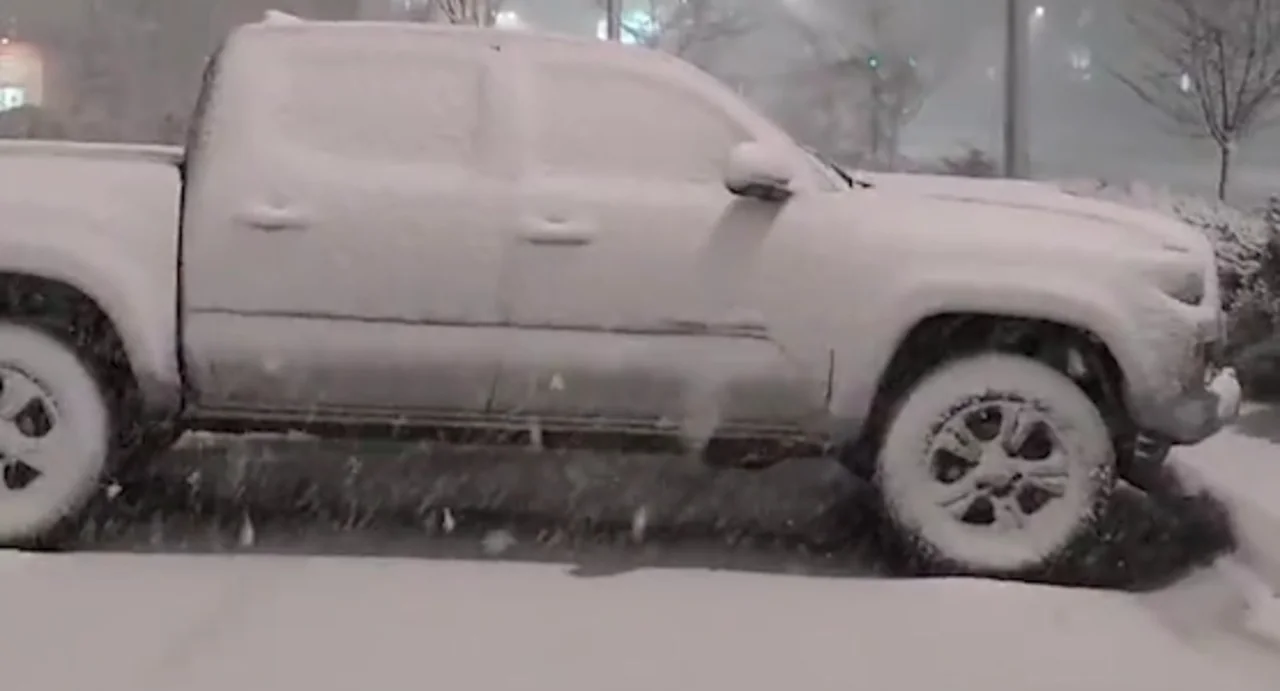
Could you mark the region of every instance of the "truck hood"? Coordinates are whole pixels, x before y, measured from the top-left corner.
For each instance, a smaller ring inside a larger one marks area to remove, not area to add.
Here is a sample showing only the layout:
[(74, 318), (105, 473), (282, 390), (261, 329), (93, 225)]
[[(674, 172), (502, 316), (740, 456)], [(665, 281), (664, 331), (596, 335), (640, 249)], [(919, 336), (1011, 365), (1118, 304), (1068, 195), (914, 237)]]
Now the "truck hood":
[(179, 147), (156, 145), (76, 142), (44, 140), (0, 140), (0, 156), (51, 157), (75, 158), (99, 160), (151, 162), (167, 165), (177, 165), (182, 161), (184, 154), (183, 149)]
[(907, 195), (926, 199), (949, 206), (972, 207), (975, 216), (985, 217), (991, 212), (1013, 212), (1020, 217), (1026, 214), (1051, 217), (1059, 222), (1021, 224), (1018, 232), (1035, 235), (1039, 232), (1060, 233), (1064, 225), (1069, 225), (1084, 241), (1100, 233), (1109, 234), (1115, 241), (1136, 243), (1181, 253), (1202, 254), (1208, 247), (1208, 242), (1201, 232), (1174, 219), (1153, 211), (1129, 207), (1122, 204), (1070, 193), (1051, 183), (1019, 180), (1001, 180), (910, 174), (872, 174), (865, 177), (889, 196)]

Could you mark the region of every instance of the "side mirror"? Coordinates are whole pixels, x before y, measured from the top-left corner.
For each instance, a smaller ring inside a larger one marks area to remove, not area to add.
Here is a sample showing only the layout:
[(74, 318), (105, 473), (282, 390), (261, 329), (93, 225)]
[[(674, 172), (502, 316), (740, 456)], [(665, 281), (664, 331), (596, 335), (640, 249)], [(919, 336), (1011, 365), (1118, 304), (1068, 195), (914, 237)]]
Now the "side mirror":
[(786, 153), (774, 147), (757, 142), (745, 142), (735, 146), (730, 153), (724, 179), (725, 187), (735, 195), (771, 202), (784, 202), (794, 194), (790, 186), (793, 178), (793, 168)]

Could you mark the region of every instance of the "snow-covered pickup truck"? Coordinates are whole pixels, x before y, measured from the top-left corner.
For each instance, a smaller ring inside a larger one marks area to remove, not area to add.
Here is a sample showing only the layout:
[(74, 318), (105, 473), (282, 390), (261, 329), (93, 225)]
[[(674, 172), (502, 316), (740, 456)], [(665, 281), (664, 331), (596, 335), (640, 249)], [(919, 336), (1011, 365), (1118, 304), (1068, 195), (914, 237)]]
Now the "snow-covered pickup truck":
[(0, 320), (0, 543), (48, 542), (87, 506), (106, 476), (158, 454), (180, 431), (303, 431), (540, 445), (588, 444), (614, 451), (671, 446), (716, 464), (760, 466), (803, 454), (828, 453), (878, 486), (891, 525), (930, 563), (981, 573), (1015, 573), (1044, 566), (1087, 532), (1118, 477), (1137, 478), (1173, 444), (1196, 444), (1237, 413), (1239, 392), (1229, 369), (1213, 378), (1221, 318), (1214, 259), (1207, 239), (1173, 220), (1027, 183), (887, 176), (858, 181), (808, 152), (715, 80), (671, 56), (617, 44), (493, 30), (401, 24), (267, 21), (237, 29), (210, 62), (186, 149), (37, 142), (0, 145)]

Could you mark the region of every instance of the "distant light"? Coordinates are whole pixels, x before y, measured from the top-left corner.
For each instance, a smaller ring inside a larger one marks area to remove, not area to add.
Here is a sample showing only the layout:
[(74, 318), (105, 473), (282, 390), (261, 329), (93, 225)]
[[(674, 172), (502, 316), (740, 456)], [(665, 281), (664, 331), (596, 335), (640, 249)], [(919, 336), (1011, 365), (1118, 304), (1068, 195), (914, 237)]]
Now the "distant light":
[(7, 45), (10, 43), (10, 39), (6, 37), (2, 37), (4, 38), (0, 38), (0, 45)]
[(1179, 83), (1180, 89), (1184, 92), (1190, 92), (1194, 86), (1192, 78), (1189, 74), (1184, 73), (1181, 77)]
[(876, 55), (870, 55), (867, 59), (867, 65), (872, 69), (878, 69), (881, 65), (881, 59)]
[(494, 17), (494, 26), (503, 29), (511, 29), (520, 28), (523, 24), (521, 19), (517, 12), (512, 10), (504, 10), (497, 13)]
[(1045, 6), (1036, 6), (1034, 10), (1034, 16), (1039, 19), (1040, 18), (1044, 18), (1046, 15), (1046, 10)]
[(17, 86), (5, 86), (0, 88), (0, 112), (19, 108), (27, 104), (27, 100), (26, 90), (23, 87)]
[(1090, 69), (1092, 64), (1091, 50), (1087, 47), (1075, 47), (1069, 50), (1068, 57), (1070, 64), (1075, 70), (1082, 71), (1086, 71)]
[[(658, 35), (661, 29), (657, 22), (649, 13), (642, 10), (632, 10), (624, 13), (621, 19), (621, 31), (620, 40), (622, 44), (634, 45), (642, 42), (646, 42)], [(606, 19), (600, 19), (597, 25), (597, 37), (601, 40), (608, 40), (608, 29)]]

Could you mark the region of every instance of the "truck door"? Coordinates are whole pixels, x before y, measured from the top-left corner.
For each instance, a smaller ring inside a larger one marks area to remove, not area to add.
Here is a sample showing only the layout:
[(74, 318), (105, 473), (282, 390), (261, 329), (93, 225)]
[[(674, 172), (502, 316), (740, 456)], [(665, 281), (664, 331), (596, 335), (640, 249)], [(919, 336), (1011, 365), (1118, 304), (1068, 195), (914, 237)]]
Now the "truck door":
[(537, 419), (544, 427), (559, 421), (572, 426), (586, 422), (647, 432), (668, 428), (695, 436), (733, 425), (789, 428), (822, 408), (822, 381), (808, 379), (775, 342), (755, 297), (753, 270), (783, 208), (735, 198), (723, 185), (724, 164), (733, 145), (752, 138), (751, 132), (691, 86), (656, 70), (656, 60), (634, 65), (610, 51), (587, 59), (567, 46), (541, 45), (511, 58), (520, 66), (527, 153), (516, 190), (516, 217), (506, 255), (504, 302), (519, 340), (513, 343), (495, 395), (495, 412)]
[(474, 37), (385, 30), (375, 36), (338, 25), (320, 25), (293, 32), (290, 27), (253, 27), (234, 36), (209, 82), (200, 133), (188, 168), (182, 255), (186, 358), (199, 407), (223, 415), (301, 415), (340, 420), (403, 418), (407, 423), (473, 419), (485, 413), (498, 368), (498, 290), (509, 188), (494, 126), (490, 59), (497, 49)]

